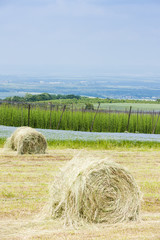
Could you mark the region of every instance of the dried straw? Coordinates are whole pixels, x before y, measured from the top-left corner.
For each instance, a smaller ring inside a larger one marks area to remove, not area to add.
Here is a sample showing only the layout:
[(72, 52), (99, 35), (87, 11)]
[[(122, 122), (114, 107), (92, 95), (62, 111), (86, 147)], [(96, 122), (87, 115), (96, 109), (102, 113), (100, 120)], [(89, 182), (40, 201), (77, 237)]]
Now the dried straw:
[(17, 130), (12, 134), (10, 138), (7, 139), (5, 146), (5, 148), (10, 148), (15, 151), (17, 151), (18, 154), (41, 154), (45, 153), (45, 151), (47, 147), (47, 143), (45, 137), (40, 133), (34, 129), (30, 127), (19, 127), (21, 128), (17, 128)]
[(139, 188), (131, 174), (124, 168), (120, 165), (105, 159), (101, 160), (96, 160), (86, 159), (85, 161), (81, 161), (73, 159), (61, 170), (61, 173), (57, 177), (51, 187), (51, 198), (50, 213), (52, 218), (63, 218), (66, 224), (76, 224), (82, 222), (87, 222), (100, 223), (104, 222), (109, 223), (115, 223), (133, 220), (137, 220), (139, 216), (141, 194)]

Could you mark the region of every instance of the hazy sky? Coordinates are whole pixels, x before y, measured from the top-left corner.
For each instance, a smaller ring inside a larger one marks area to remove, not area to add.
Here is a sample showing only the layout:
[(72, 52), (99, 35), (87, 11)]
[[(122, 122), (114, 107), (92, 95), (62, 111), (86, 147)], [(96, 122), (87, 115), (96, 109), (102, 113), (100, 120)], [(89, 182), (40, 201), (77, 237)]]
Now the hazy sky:
[(33, 74), (54, 74), (58, 73), (63, 75), (68, 74), (101, 74), (114, 73), (118, 74), (122, 73), (139, 74), (160, 74), (160, 0), (0, 0), (0, 74), (22, 73)]

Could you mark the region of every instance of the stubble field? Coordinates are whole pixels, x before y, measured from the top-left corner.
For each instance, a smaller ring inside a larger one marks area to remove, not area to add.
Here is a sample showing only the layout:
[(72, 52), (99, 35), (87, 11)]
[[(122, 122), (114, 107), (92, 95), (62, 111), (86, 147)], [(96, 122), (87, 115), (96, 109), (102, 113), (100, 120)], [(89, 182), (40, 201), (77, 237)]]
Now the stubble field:
[[(160, 239), (160, 151), (154, 149), (146, 151), (133, 149), (131, 150), (122, 149), (112, 150), (89, 150), (85, 149), (81, 150), (67, 149), (49, 149), (46, 155), (26, 155), (18, 156), (13, 152), (4, 152), (2, 148), (0, 150), (0, 183), (1, 187), (0, 194), (0, 240), (19, 240), (23, 239), (32, 240), (105, 240), (127, 240), (132, 239), (149, 240), (151, 239), (156, 240)], [(138, 183), (143, 194), (143, 199), (141, 209), (141, 221), (135, 222), (111, 225), (101, 224), (90, 224), (76, 228), (70, 227), (65, 227), (62, 220), (42, 219), (42, 208), (49, 202), (49, 187), (53, 180), (55, 175), (64, 164), (78, 154), (80, 158), (91, 156), (99, 159), (108, 157), (110, 159), (128, 168)]]

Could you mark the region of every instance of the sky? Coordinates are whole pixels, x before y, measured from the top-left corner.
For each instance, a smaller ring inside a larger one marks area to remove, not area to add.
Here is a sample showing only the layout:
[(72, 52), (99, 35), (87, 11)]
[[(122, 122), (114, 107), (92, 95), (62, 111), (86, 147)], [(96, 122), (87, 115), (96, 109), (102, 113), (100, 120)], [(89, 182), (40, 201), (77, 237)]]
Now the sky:
[(116, 74), (121, 74), (160, 75), (160, 0), (0, 0), (0, 74), (21, 74), (54, 75), (58, 74), (62, 76), (69, 74), (95, 75)]

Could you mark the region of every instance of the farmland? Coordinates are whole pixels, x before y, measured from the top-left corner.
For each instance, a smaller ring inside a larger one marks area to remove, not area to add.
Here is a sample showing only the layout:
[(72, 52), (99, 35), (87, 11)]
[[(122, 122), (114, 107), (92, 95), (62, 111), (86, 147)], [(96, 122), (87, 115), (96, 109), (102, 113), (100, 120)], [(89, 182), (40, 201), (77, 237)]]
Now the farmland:
[[(130, 112), (130, 114), (128, 110), (122, 111), (116, 111), (109, 108), (109, 110), (105, 111), (96, 110), (92, 111), (86, 111), (82, 106), (82, 109), (76, 109), (75, 106), (72, 108), (67, 105), (56, 105), (48, 103), (46, 104), (26, 104), (18, 104), (14, 105), (8, 104), (0, 104), (0, 125), (13, 126), (17, 127), (20, 126), (30, 126), (35, 128), (68, 130), (81, 131), (106, 132), (126, 132), (124, 131), (135, 133), (135, 132), (144, 133), (160, 133), (160, 127), (159, 114), (156, 109), (152, 108), (152, 111), (146, 112), (148, 113), (139, 110)], [(155, 105), (159, 107), (159, 104)]]
[[(46, 155), (27, 155), (19, 156), (14, 152), (5, 152), (2, 148), (4, 144), (5, 138), (0, 138), (0, 181), (1, 185), (0, 198), (0, 235), (2, 240), (72, 240), (104, 240), (108, 239), (115, 240), (128, 240), (133, 239), (148, 240), (152, 239), (157, 240), (160, 238), (159, 232), (160, 224), (160, 178), (159, 174), (160, 168), (160, 142), (144, 142), (123, 140), (119, 141), (111, 140), (97, 140), (93, 137), (93, 141), (79, 139), (71, 140), (65, 140), (63, 134), (63, 139), (54, 139), (53, 133), (53, 139), (48, 141), (48, 150)], [(90, 157), (99, 159), (108, 158), (128, 168), (138, 184), (143, 194), (143, 199), (141, 209), (141, 220), (137, 222), (126, 223), (113, 225), (99, 224), (87, 224), (78, 228), (68, 227), (64, 227), (62, 220), (55, 220), (48, 218), (43, 218), (44, 211), (50, 197), (49, 188), (55, 176), (61, 167), (68, 161), (78, 155), (82, 158)], [(158, 110), (159, 104), (149, 104), (148, 109), (140, 107), (140, 105), (134, 105), (129, 119), (129, 115), (130, 103), (122, 106), (115, 104), (115, 109), (104, 103), (102, 111), (96, 111), (98, 104), (93, 102), (95, 111), (86, 111), (83, 104), (76, 108), (72, 103), (64, 109), (65, 101), (60, 104), (51, 103), (42, 104), (0, 104), (0, 124), (8, 126), (15, 126), (28, 125), (36, 128), (51, 129), (59, 129), (80, 131), (91, 131), (91, 125), (93, 132), (119, 132), (123, 132), (152, 133), (160, 134), (160, 124)], [(146, 113), (142, 111), (151, 111)]]
[[(160, 178), (159, 174), (160, 168), (160, 161), (159, 159), (160, 153), (158, 149), (145, 150), (133, 148), (129, 150), (123, 147), (110, 150), (90, 150), (84, 149), (80, 151), (75, 149), (54, 149), (50, 147), (46, 155), (28, 155), (18, 156), (13, 152), (5, 152), (0, 148), (0, 162), (1, 166), (0, 177), (1, 186), (0, 199), (1, 204), (0, 217), (1, 228), (0, 229), (0, 235), (2, 240), (20, 240), (24, 239), (33, 240), (77, 240), (87, 239), (98, 240), (104, 240), (108, 239), (115, 240), (121, 240), (138, 239), (142, 240), (151, 239), (158, 240), (160, 236), (159, 234), (160, 222)], [(99, 159), (106, 157), (128, 168), (137, 182), (143, 194), (143, 198), (141, 210), (141, 220), (137, 222), (133, 222), (125, 224), (108, 225), (104, 224), (92, 224), (76, 228), (70, 227), (64, 228), (62, 220), (41, 219), (41, 214), (43, 207), (49, 200), (49, 187), (55, 175), (64, 164), (78, 154), (81, 159), (88, 156)]]
[[(130, 106), (132, 106), (132, 110), (135, 111), (147, 111), (145, 112), (153, 111), (151, 112), (156, 111), (154, 112), (159, 111), (160, 111), (160, 104), (157, 104), (153, 102), (151, 103), (131, 103), (133, 102), (129, 103), (125, 102), (121, 103), (116, 103), (112, 102), (114, 103), (101, 103), (101, 108), (105, 110), (108, 110), (123, 111), (129, 110)], [(94, 104), (95, 108), (96, 108), (98, 104)]]

